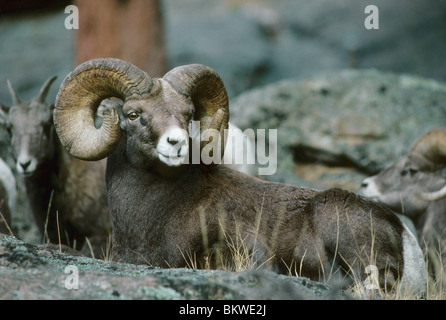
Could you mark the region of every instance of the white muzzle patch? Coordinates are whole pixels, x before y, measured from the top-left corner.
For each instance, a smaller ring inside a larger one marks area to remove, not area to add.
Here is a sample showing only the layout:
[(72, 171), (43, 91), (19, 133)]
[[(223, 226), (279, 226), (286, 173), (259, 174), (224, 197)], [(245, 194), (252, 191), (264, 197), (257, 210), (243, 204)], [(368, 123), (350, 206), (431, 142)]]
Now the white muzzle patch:
[(158, 143), (156, 150), (157, 150), (159, 159), (164, 163), (169, 166), (179, 166), (183, 164), (186, 160), (188, 156), (189, 144), (189, 136), (187, 131), (183, 129), (176, 127), (171, 127), (162, 135)]
[(37, 163), (38, 163), (37, 159), (26, 154), (22, 154), (18, 157), (16, 165), (16, 169), (18, 173), (24, 176), (28, 176), (32, 175), (37, 168)]
[(381, 196), (382, 195), (377, 186), (372, 176), (363, 180), (359, 193), (362, 195), (371, 199), (375, 199), (375, 200)]

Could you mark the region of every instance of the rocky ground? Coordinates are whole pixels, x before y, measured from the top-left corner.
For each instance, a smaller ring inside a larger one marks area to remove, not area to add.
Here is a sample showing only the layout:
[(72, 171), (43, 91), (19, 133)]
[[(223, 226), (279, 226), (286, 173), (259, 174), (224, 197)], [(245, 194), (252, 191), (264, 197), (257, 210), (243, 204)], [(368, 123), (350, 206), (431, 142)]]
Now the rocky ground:
[[(233, 272), (184, 269), (166, 269), (109, 262), (82, 257), (63, 254), (56, 250), (48, 249), (28, 244), (13, 237), (0, 234), (0, 299), (126, 299), (175, 300), (181, 299), (232, 300), (257, 299), (261, 300), (288, 299), (349, 299), (341, 290), (303, 278), (282, 276), (274, 273), (265, 271)], [(78, 282), (72, 277), (75, 271), (78, 276)]]
[[(416, 138), (433, 127), (445, 124), (446, 102), (446, 69), (441, 68), (445, 50), (446, 6), (443, 1), (413, 0), (403, 5), (400, 1), (374, 0), (380, 11), (380, 30), (364, 29), (364, 3), (353, 0), (330, 1), (276, 0), (225, 1), (193, 0), (183, 1), (163, 0), (169, 63), (171, 67), (188, 63), (203, 63), (212, 67), (224, 78), (231, 100), (231, 120), (243, 129), (277, 129), (277, 173), (264, 179), (322, 188), (339, 186), (355, 191), (363, 178), (384, 168), (406, 153)], [(187, 270), (166, 270), (107, 262), (66, 255), (36, 246), (41, 240), (30, 215), (19, 176), (19, 205), (13, 221), (13, 229), (17, 238), (0, 236), (0, 299), (69, 299), (73, 298), (122, 299), (144, 298), (155, 299), (275, 298), (305, 299), (346, 298), (339, 290), (303, 279), (260, 272), (235, 273)], [(49, 100), (54, 100), (58, 86), (73, 67), (74, 32), (63, 27), (65, 15), (63, 9), (0, 16), (0, 102), (6, 104), (11, 102), (5, 79), (10, 79), (23, 99), (29, 99), (36, 95), (42, 83), (52, 75), (58, 75), (57, 83), (50, 91)], [(67, 290), (64, 286), (64, 267), (73, 264), (78, 266), (82, 285), (79, 290)], [(12, 165), (7, 136), (0, 123), (0, 156)]]

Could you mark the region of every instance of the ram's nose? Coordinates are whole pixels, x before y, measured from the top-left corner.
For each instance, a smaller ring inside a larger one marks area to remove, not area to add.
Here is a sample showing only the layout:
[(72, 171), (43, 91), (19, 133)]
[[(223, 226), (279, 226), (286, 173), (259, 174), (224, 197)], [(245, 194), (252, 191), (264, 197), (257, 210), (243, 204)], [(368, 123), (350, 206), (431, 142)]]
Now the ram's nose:
[(172, 127), (165, 132), (161, 137), (159, 141), (157, 146), (157, 150), (159, 154), (159, 159), (164, 163), (169, 166), (178, 166), (183, 164), (188, 154), (189, 142), (189, 138), (188, 133), (186, 130), (176, 127)]

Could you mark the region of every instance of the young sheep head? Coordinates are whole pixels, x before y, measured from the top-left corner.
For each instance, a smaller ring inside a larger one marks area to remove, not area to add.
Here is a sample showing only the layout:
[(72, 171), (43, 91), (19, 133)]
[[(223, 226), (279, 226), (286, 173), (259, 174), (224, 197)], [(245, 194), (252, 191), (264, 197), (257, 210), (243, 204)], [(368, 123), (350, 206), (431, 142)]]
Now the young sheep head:
[(417, 140), (407, 157), (402, 159), (394, 165), (387, 169), (372, 177), (365, 179), (362, 183), (360, 192), (367, 197), (372, 198), (387, 205), (396, 211), (415, 219), (426, 210), (427, 206), (432, 202), (446, 197), (446, 127), (440, 127), (429, 132)]
[[(114, 151), (121, 139), (121, 134), (125, 135), (127, 154), (132, 154), (129, 160), (134, 166), (153, 167), (158, 165), (179, 166), (185, 162), (189, 154), (189, 121), (199, 120), (201, 133), (209, 129), (218, 131), (223, 142), (224, 132), (228, 125), (228, 98), (221, 78), (211, 69), (202, 65), (191, 65), (179, 67), (169, 72), (162, 79), (152, 79), (148, 74), (131, 64), (118, 59), (107, 58), (90, 60), (80, 65), (64, 80), (56, 100), (56, 108), (54, 114), (54, 121), (56, 130), (62, 143), (73, 156), (85, 160), (98, 160), (108, 156)], [(103, 125), (98, 130), (94, 124), (94, 115), (102, 100), (115, 96), (124, 101), (122, 108), (119, 103), (103, 112)], [(221, 156), (225, 146), (221, 142)]]
[(8, 85), (12, 98), (12, 107), (1, 107), (6, 114), (6, 127), (11, 139), (12, 154), (16, 160), (16, 169), (18, 173), (27, 176), (32, 175), (39, 166), (42, 163), (53, 158), (54, 154), (54, 150), (52, 141), (54, 132), (53, 127), (53, 116), (52, 118), (53, 105), (46, 104), (45, 100), (51, 85), (57, 77), (52, 77), (45, 82), (38, 96), (29, 102), (25, 102), (19, 99), (14, 89), (8, 80)]

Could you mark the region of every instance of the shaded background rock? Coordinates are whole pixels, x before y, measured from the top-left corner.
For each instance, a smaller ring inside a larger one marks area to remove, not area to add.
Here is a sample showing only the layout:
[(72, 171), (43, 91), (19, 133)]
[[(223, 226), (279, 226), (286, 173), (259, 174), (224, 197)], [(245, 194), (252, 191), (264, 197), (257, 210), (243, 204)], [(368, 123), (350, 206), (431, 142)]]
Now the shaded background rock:
[[(174, 0), (161, 0), (165, 25), (167, 56), (169, 67), (190, 63), (202, 63), (211, 66), (223, 77), (232, 98), (248, 89), (286, 78), (305, 78), (321, 72), (351, 68), (375, 68), (398, 73), (409, 73), (438, 80), (446, 80), (446, 70), (441, 67), (446, 44), (443, 40), (446, 34), (446, 4), (440, 0), (413, 0), (402, 5), (400, 1), (377, 0), (373, 2), (380, 10), (380, 30), (366, 30), (364, 24), (366, 3), (354, 0), (339, 0), (335, 2), (328, 0), (187, 0), (179, 2)], [(65, 29), (63, 20), (67, 17), (63, 7), (69, 1), (60, 1), (62, 8), (20, 14), (2, 14), (0, 21), (0, 40), (4, 45), (0, 49), (0, 102), (10, 103), (5, 80), (11, 79), (23, 96), (31, 98), (40, 87), (42, 81), (53, 75), (59, 75), (59, 84), (73, 67), (74, 53), (74, 31)], [(57, 90), (57, 85), (50, 91), (49, 98), (54, 100)]]
[[(349, 70), (314, 76), (307, 80), (286, 80), (247, 92), (232, 100), (231, 109), (231, 120), (243, 129), (248, 128), (278, 129), (278, 169), (276, 175), (263, 177), (267, 179), (300, 184), (309, 184), (321, 188), (337, 186), (356, 191), (365, 177), (375, 174), (394, 163), (407, 153), (417, 138), (434, 127), (446, 125), (446, 86), (438, 82), (408, 75), (399, 75), (372, 70)], [(294, 172), (297, 178), (288, 173)]]
[[(446, 33), (446, 4), (438, 0), (414, 0), (403, 4), (399, 1), (377, 0), (371, 3), (353, 0), (314, 0), (252, 0), (248, 1), (232, 0), (190, 0), (186, 1), (164, 0), (166, 36), (169, 60), (171, 65), (199, 62), (213, 67), (223, 78), (232, 97), (247, 89), (287, 78), (305, 78), (321, 72), (352, 68), (375, 68), (398, 73), (410, 73), (439, 80), (446, 80), (446, 71), (440, 67), (446, 47), (444, 40)], [(380, 13), (380, 30), (366, 30), (364, 26), (364, 10), (367, 4), (377, 5)]]

